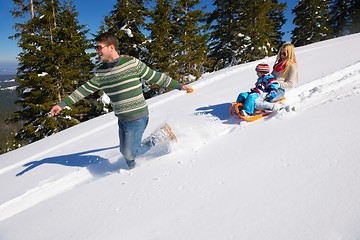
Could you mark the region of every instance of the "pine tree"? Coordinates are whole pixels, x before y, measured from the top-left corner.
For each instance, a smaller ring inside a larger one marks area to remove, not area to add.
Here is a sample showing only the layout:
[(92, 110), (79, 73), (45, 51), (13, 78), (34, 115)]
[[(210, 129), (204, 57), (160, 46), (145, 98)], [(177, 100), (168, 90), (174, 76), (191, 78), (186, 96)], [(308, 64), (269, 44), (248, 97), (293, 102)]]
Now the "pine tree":
[(237, 63), (236, 51), (239, 39), (238, 32), (239, 27), (240, 29), (240, 23), (238, 18), (237, 11), (239, 7), (239, 1), (225, 0), (215, 0), (213, 4), (215, 6), (215, 10), (211, 13), (208, 19), (208, 24), (211, 24), (210, 29), (210, 56), (214, 62), (214, 70), (216, 70), (229, 66), (233, 65)]
[(274, 39), (275, 39), (274, 43), (276, 47), (272, 51), (276, 54), (281, 46), (284, 42), (283, 40), (284, 32), (282, 32), (282, 28), (283, 26), (286, 22), (286, 20), (284, 16), (284, 12), (287, 7), (287, 3), (279, 3), (278, 0), (272, 0), (273, 6), (269, 12), (269, 16), (272, 21), (274, 25)]
[(206, 13), (204, 12), (204, 8), (200, 9), (196, 9), (200, 2), (200, 0), (177, 0), (173, 9), (174, 33), (174, 40), (176, 45), (175, 56), (176, 66), (175, 64), (176, 73), (174, 77), (183, 83), (188, 83), (196, 80), (201, 76), (208, 61), (207, 56), (208, 49), (207, 45), (208, 37), (206, 33), (206, 25), (202, 24), (206, 22)]
[(332, 27), (334, 35), (334, 37), (338, 37), (340, 36), (347, 35), (349, 32), (350, 16), (350, 6), (349, 1), (343, 0), (333, 0), (333, 1), (330, 8), (330, 23)]
[(267, 56), (273, 55), (278, 46), (279, 36), (279, 26), (281, 26), (281, 17), (276, 18), (272, 15), (275, 13), (279, 13), (285, 10), (284, 5), (277, 4), (272, 1), (256, 0), (241, 1), (242, 11), (241, 31), (244, 36), (241, 53), (238, 57), (242, 63), (261, 59)]
[[(16, 139), (25, 143), (30, 143), (50, 135), (89, 118), (88, 112), (92, 107), (87, 100), (75, 106), (69, 111), (64, 111), (64, 115), (69, 113), (68, 117), (50, 118), (45, 115), (51, 107), (87, 80), (90, 76), (90, 71), (93, 67), (90, 59), (90, 55), (85, 52), (91, 46), (85, 37), (87, 30), (83, 30), (84, 26), (80, 26), (76, 20), (77, 14), (71, 3), (60, 4), (60, 0), (50, 0), (36, 1), (14, 0), (15, 8), (12, 13), (14, 17), (28, 17), (25, 23), (18, 23), (14, 26), (18, 32), (11, 38), (18, 39), (18, 44), (22, 51), (19, 55), (19, 67), (16, 79), (19, 84), (18, 88), (21, 98), (17, 103), (22, 107), (21, 111), (16, 111), (8, 121), (13, 122), (21, 121), (25, 125), (16, 133)], [(31, 18), (27, 16), (31, 12)]]
[(328, 1), (324, 0), (299, 0), (299, 2), (295, 8), (292, 11), (295, 16), (293, 23), (295, 24), (295, 28), (292, 32), (292, 41), (295, 46), (301, 46), (325, 40), (331, 38), (332, 36), (331, 28), (329, 20), (329, 5)]
[(174, 23), (172, 20), (172, 14), (173, 9), (170, 0), (157, 0), (154, 10), (150, 11), (149, 15), (151, 20), (148, 24), (147, 28), (150, 32), (149, 39), (150, 39), (147, 44), (147, 48), (148, 52), (146, 61), (153, 69), (174, 76), (174, 57), (172, 53), (175, 51), (175, 46), (173, 33)]
[[(149, 10), (149, 14), (150, 20), (146, 27), (149, 32), (149, 41), (147, 41), (146, 46), (147, 52), (145, 56), (145, 60), (148, 65), (153, 69), (160, 72), (164, 73), (172, 77), (175, 77), (175, 70), (176, 66), (174, 54), (175, 50), (175, 45), (173, 33), (174, 23), (172, 20), (172, 14), (173, 10), (172, 1), (168, 0), (156, 0), (155, 5), (153, 10)], [(144, 91), (145, 98), (149, 98), (159, 94), (165, 90), (155, 85), (151, 85), (149, 91)]]
[(241, 63), (252, 61), (266, 57), (266, 56), (273, 55), (280, 43), (282, 35), (281, 28), (284, 23), (284, 18), (282, 14), (286, 5), (280, 4), (276, 1), (264, 0), (242, 0), (238, 1), (218, 0), (214, 2), (216, 8), (209, 18), (209, 22), (217, 21), (211, 27), (212, 31), (211, 36), (211, 55), (216, 61), (215, 69), (221, 68)]
[(360, 31), (360, 0), (351, 0), (350, 3), (350, 22), (349, 27), (350, 33), (359, 33)]
[(120, 44), (119, 49), (121, 53), (133, 56), (141, 59), (143, 57), (142, 48), (145, 43), (146, 39), (145, 35), (142, 32), (142, 30), (145, 26), (145, 19), (147, 12), (146, 8), (144, 6), (143, 0), (118, 0), (110, 14), (104, 18), (104, 25), (101, 29), (114, 33), (119, 39)]

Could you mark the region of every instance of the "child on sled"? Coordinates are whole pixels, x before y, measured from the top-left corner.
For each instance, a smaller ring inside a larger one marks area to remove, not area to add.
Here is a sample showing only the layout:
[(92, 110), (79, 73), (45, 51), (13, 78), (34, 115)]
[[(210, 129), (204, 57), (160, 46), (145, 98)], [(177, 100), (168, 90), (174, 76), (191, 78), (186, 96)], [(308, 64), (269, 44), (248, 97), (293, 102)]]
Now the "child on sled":
[(258, 78), (255, 84), (255, 87), (250, 89), (250, 92), (243, 92), (239, 94), (236, 101), (244, 104), (243, 109), (239, 112), (244, 116), (253, 115), (255, 110), (259, 108), (264, 109), (271, 111), (275, 111), (278, 107), (277, 104), (272, 103), (276, 96), (279, 88), (279, 84), (275, 77), (270, 74), (270, 68), (268, 64), (258, 64), (255, 70), (257, 74)]

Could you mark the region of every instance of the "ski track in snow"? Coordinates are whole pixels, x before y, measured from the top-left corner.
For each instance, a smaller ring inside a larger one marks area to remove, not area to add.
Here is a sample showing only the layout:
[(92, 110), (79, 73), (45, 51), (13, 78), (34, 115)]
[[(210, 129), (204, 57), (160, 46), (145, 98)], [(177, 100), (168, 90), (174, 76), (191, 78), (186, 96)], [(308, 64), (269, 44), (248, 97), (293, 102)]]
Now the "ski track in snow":
[[(87, 183), (95, 179), (97, 179), (88, 169), (84, 167), (63, 176), (55, 180), (53, 176), (41, 182), (35, 187), (26, 191), (25, 193), (6, 202), (0, 205), (0, 222), (31, 207), (44, 201), (68, 191), (82, 184)], [(106, 170), (101, 176), (107, 175), (116, 172), (120, 172), (125, 171), (126, 165), (125, 161), (119, 160), (119, 154), (118, 154), (108, 157), (109, 163), (102, 164), (101, 162), (94, 166)]]
[(30, 189), (20, 196), (12, 199), (11, 200), (0, 205), (0, 222), (31, 207), (39, 203), (58, 195), (67, 191), (82, 183), (89, 181), (93, 177), (86, 168), (84, 168), (64, 176), (54, 181), (50, 179), (44, 181), (34, 188)]
[(305, 110), (316, 106), (322, 104), (336, 100), (356, 94), (359, 94), (360, 88), (360, 62), (359, 62), (352, 65), (328, 75), (311, 82), (303, 85), (291, 90), (286, 93), (287, 100), (285, 101), (290, 105), (295, 106), (296, 111), (301, 110)]
[[(286, 103), (296, 108), (296, 111), (302, 111), (323, 104), (356, 94), (360, 94), (360, 62), (359, 62), (324, 77), (320, 78), (291, 90), (287, 91), (286, 96)], [(48, 179), (40, 183), (35, 187), (26, 191), (25, 193), (10, 200), (0, 205), (0, 222), (31, 207), (53, 197), (70, 190), (75, 187), (95, 179), (87, 168), (83, 168), (56, 179)], [(185, 127), (189, 133), (185, 133), (179, 134), (178, 138), (182, 140), (170, 148), (174, 150), (178, 149), (195, 150), (203, 145), (219, 137), (235, 130), (240, 130), (250, 125), (248, 123), (240, 120), (239, 124), (231, 125), (222, 124), (220, 120), (205, 114), (199, 114), (195, 116), (189, 116), (193, 120), (187, 121), (189, 126), (183, 126), (187, 123), (181, 123), (181, 128)], [(75, 138), (70, 141), (46, 150), (24, 160), (0, 170), (0, 175), (21, 166), (30, 161), (46, 154), (58, 148), (76, 141), (87, 136), (95, 133), (113, 124), (113, 121), (98, 127)], [(229, 76), (229, 72), (216, 76), (211, 77), (207, 80), (194, 85), (198, 89), (209, 84)], [(156, 107), (182, 95), (177, 93), (160, 101), (155, 105), (149, 107)], [(161, 156), (165, 151), (169, 152), (169, 146), (149, 153), (149, 156)], [(257, 63), (253, 63), (240, 68), (232, 70), (230, 75), (236, 73), (243, 71), (249, 68), (253, 68)], [(284, 111), (273, 117), (280, 119), (288, 114)], [(202, 143), (201, 145), (194, 146), (188, 142)], [(190, 139), (200, 139), (203, 141), (186, 141)], [(140, 162), (147, 157), (140, 157)], [(214, 129), (211, 133), (206, 129)], [(204, 118), (207, 123), (204, 125)], [(272, 120), (272, 116), (267, 120)]]

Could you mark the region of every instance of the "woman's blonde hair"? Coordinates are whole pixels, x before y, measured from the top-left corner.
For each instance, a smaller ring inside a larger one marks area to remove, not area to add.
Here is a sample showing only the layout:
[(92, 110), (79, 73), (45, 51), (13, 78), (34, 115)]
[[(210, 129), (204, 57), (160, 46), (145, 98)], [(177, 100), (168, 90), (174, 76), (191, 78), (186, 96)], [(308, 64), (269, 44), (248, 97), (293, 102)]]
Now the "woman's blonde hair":
[[(283, 50), (287, 51), (287, 59), (286, 59), (288, 62), (285, 67), (281, 77), (286, 78), (287, 75), (289, 71), (291, 64), (295, 64), (295, 65), (297, 64), (296, 59), (294, 47), (294, 45), (290, 43), (284, 43), (279, 50), (277, 55), (276, 62), (277, 63), (281, 58), (281, 53)], [(288, 64), (289, 62), (290, 64)]]

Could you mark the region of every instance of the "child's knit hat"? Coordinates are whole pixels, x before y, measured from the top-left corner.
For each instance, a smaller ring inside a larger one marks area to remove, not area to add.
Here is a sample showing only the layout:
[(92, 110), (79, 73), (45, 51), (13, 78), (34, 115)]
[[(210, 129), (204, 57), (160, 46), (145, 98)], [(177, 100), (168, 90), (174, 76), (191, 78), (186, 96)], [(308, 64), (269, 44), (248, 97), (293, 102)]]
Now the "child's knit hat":
[(266, 74), (270, 72), (270, 68), (268, 64), (266, 64), (262, 63), (264, 64), (258, 64), (256, 67), (255, 71), (263, 73), (267, 73)]

